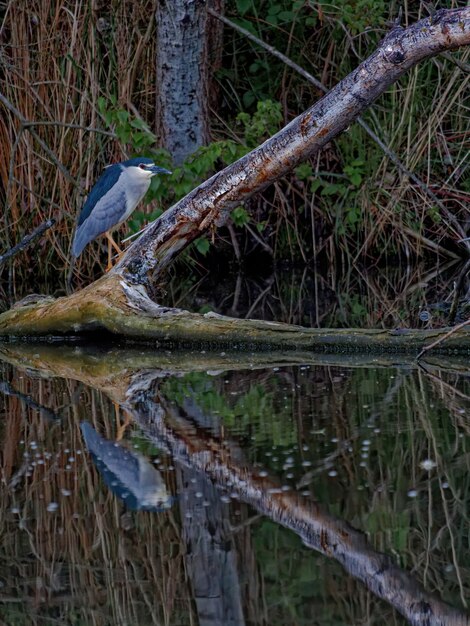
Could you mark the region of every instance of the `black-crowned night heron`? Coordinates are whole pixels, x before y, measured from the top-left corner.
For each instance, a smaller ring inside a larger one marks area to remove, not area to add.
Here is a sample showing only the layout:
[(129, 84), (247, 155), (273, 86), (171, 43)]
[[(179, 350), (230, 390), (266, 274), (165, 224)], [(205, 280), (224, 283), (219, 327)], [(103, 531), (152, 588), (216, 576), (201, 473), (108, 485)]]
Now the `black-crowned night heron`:
[(167, 489), (161, 474), (147, 459), (137, 452), (129, 450), (118, 443), (101, 437), (88, 422), (82, 422), (81, 427), (83, 438), (95, 464), (110, 489), (120, 498), (125, 501), (128, 508), (134, 510), (162, 511), (171, 507), (173, 499)]
[(110, 231), (114, 230), (129, 217), (148, 190), (152, 177), (158, 174), (172, 174), (166, 169), (155, 165), (151, 158), (138, 157), (106, 167), (104, 171), (91, 190), (80, 214), (72, 246), (72, 261), (79, 256), (87, 244), (99, 236), (104, 234), (108, 239), (108, 270), (111, 266), (111, 245), (121, 254), (121, 251), (111, 236)]

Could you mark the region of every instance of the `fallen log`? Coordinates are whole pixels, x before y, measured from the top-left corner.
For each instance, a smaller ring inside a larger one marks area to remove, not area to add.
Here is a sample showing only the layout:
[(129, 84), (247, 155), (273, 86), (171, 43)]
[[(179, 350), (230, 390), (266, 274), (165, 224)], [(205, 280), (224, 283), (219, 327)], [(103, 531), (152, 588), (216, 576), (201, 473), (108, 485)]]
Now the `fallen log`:
[[(182, 347), (190, 345), (212, 350), (223, 349), (250, 351), (285, 350), (352, 352), (398, 352), (416, 355), (428, 344), (446, 335), (450, 329), (324, 329), (308, 328), (271, 321), (236, 319), (212, 313), (198, 314), (182, 310), (162, 307), (152, 301), (141, 287), (124, 282), (118, 274), (103, 278), (71, 296), (11, 309), (0, 316), (0, 335), (19, 338), (23, 340), (48, 336), (71, 338), (92, 333), (101, 339), (124, 338), (131, 343), (145, 343), (161, 347)], [(442, 353), (470, 352), (470, 325), (459, 328), (435, 349)]]
[[(423, 59), (470, 44), (470, 8), (437, 11), (434, 15), (405, 28), (395, 27), (368, 59), (309, 109), (260, 146), (238, 161), (215, 175), (176, 204), (148, 227), (138, 241), (131, 246), (120, 262), (110, 273), (79, 292), (53, 301), (43, 301), (11, 309), (0, 316), (0, 336), (28, 338), (51, 335), (73, 336), (99, 330), (136, 341), (185, 343), (194, 342), (248, 349), (286, 349), (396, 350), (415, 353), (447, 332), (432, 330), (320, 330), (252, 320), (236, 320), (212, 314), (200, 315), (161, 307), (151, 300), (157, 280), (179, 252), (210, 228), (223, 223), (231, 210), (248, 198), (291, 170), (344, 130), (382, 93), (404, 73)], [(470, 347), (470, 332), (464, 327), (457, 330), (439, 349), (467, 351)], [(458, 237), (466, 235), (457, 222), (451, 226)]]

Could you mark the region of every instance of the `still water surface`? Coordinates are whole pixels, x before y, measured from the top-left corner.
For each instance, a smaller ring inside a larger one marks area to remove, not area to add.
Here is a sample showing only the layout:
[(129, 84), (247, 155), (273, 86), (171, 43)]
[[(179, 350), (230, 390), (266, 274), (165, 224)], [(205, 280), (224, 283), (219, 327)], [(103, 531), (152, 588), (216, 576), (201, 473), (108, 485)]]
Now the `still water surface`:
[(429, 361), (422, 367), (395, 356), (381, 359), (293, 354), (243, 355), (197, 351), (178, 353), (108, 348), (99, 351), (82, 347), (9, 345), (0, 348), (1, 416), (0, 616), (4, 624), (199, 625), (467, 624), (470, 595), (469, 504), (470, 470), (470, 369), (465, 361)]

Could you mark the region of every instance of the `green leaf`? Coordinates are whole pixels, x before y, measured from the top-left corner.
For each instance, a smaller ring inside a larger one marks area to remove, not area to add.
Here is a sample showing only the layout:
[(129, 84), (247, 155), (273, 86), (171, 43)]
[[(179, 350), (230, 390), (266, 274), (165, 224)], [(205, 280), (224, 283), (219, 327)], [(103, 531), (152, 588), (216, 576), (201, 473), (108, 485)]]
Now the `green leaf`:
[(98, 107), (98, 109), (102, 115), (105, 112), (106, 108), (106, 100), (104, 97), (100, 96), (97, 101)]
[(236, 6), (239, 13), (239, 14), (243, 16), (251, 7), (252, 9), (252, 0), (236, 0)]
[(117, 113), (117, 119), (123, 124), (127, 123), (129, 118), (129, 114), (127, 111), (123, 110), (119, 110)]
[(199, 253), (205, 256), (209, 250), (210, 246), (210, 242), (207, 238), (203, 237), (195, 240), (195, 246)]
[(243, 103), (246, 108), (248, 108), (252, 105), (255, 100), (255, 95), (252, 91), (248, 91), (243, 94)]
[(344, 186), (339, 184), (331, 183), (327, 183), (326, 185), (325, 183), (321, 194), (323, 196), (327, 196), (337, 194), (344, 191)]
[(323, 181), (320, 179), (316, 179), (312, 181), (310, 185), (310, 191), (313, 193), (315, 193), (319, 188), (323, 186)]
[(232, 212), (232, 219), (236, 226), (242, 227), (249, 222), (250, 218), (245, 208), (241, 206), (235, 208)]
[(293, 21), (294, 17), (294, 13), (291, 11), (283, 11), (279, 13), (278, 17), (281, 22), (285, 23), (289, 23)]
[(361, 182), (362, 182), (362, 178), (361, 174), (357, 171), (354, 171), (349, 177), (352, 184), (357, 187), (360, 186)]
[(273, 4), (275, 5), (271, 5), (268, 10), (268, 15), (276, 15), (281, 12), (282, 8), (282, 6), (278, 4)]
[(298, 179), (301, 180), (305, 180), (312, 176), (313, 176), (313, 169), (310, 164), (307, 163), (303, 163), (296, 168), (295, 169), (295, 173)]

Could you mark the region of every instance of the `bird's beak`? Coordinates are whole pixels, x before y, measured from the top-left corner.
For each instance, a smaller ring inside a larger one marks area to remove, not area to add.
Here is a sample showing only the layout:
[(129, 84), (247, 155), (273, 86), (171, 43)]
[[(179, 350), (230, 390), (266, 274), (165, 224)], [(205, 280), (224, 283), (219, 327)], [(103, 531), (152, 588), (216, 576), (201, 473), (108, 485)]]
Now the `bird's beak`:
[(172, 172), (162, 167), (155, 165), (151, 165), (148, 169), (153, 175), (160, 174), (165, 174), (170, 175), (173, 173)]

